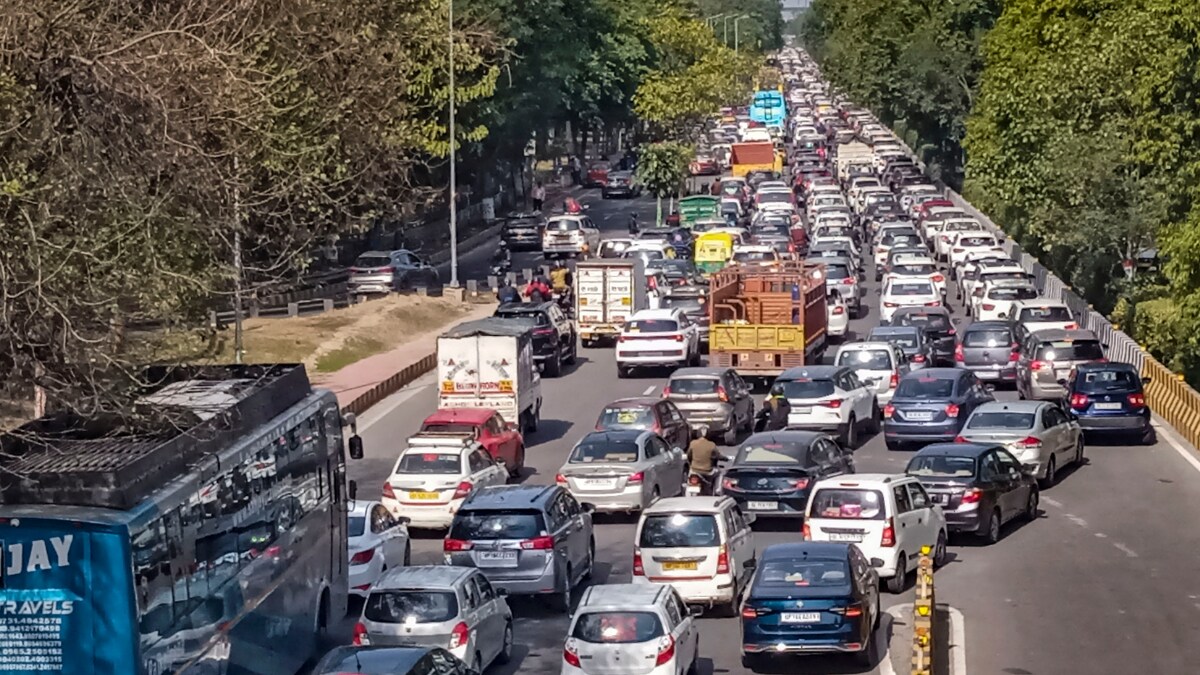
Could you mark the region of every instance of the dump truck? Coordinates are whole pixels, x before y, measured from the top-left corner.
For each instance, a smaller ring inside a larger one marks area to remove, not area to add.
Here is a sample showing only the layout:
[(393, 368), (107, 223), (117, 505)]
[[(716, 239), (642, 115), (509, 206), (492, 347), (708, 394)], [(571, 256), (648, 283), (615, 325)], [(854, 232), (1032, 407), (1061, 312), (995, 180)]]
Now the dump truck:
[(773, 142), (753, 142), (751, 143), (736, 143), (731, 146), (731, 173), (737, 177), (744, 177), (749, 173), (755, 171), (769, 171), (777, 173), (781, 173), (783, 169), (783, 158), (776, 150)]
[(491, 317), (459, 324), (439, 336), (437, 343), (437, 374), (439, 383), (438, 408), (483, 408), (496, 410), (505, 421), (514, 423), (527, 432), (535, 431), (538, 427), (542, 402), (541, 379), (534, 359), (532, 331), (537, 327), (532, 320)]
[(649, 302), (644, 261), (639, 257), (582, 261), (576, 264), (574, 275), (575, 283), (576, 321), (582, 345), (586, 348), (595, 346), (601, 340), (616, 339), (626, 321), (636, 312), (648, 308)]
[(732, 367), (744, 378), (773, 378), (788, 368), (816, 363), (820, 359), (826, 345), (827, 310), (826, 301), (825, 268), (823, 264), (798, 261), (788, 261), (773, 267), (730, 265), (712, 275), (709, 289), (710, 343), (709, 364), (718, 367)]

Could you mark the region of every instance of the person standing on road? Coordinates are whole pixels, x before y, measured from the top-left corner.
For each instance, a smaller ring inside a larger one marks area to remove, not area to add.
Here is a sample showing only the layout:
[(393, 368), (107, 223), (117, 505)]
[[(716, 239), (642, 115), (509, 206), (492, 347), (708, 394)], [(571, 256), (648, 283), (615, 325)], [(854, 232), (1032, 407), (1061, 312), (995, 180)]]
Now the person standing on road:
[(532, 190), (531, 195), (534, 212), (540, 212), (542, 210), (546, 195), (546, 191), (541, 181), (537, 181)]
[(569, 160), (569, 164), (572, 174), (573, 181), (575, 185), (583, 185), (582, 176), (582, 166), (578, 156), (571, 156)]

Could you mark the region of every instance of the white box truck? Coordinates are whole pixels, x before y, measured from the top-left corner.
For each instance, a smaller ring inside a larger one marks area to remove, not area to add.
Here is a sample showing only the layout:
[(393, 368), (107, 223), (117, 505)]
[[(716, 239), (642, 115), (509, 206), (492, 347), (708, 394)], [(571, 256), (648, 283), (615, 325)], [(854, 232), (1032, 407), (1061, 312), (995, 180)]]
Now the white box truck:
[(838, 146), (836, 160), (837, 178), (844, 183), (850, 180), (850, 167), (854, 165), (872, 167), (875, 158), (871, 146), (858, 141), (853, 141)]
[(578, 262), (574, 273), (575, 283), (576, 321), (582, 344), (585, 348), (594, 346), (599, 341), (617, 337), (624, 323), (636, 312), (648, 308), (648, 295), (644, 261), (639, 258), (623, 259), (604, 259)]
[(537, 431), (542, 403), (541, 381), (533, 355), (532, 331), (534, 322), (522, 319), (504, 319), (492, 317), (463, 323), (442, 334), (437, 343), (437, 369), (439, 384), (438, 408), (484, 408), (496, 410), (507, 422), (513, 422), (526, 432)]

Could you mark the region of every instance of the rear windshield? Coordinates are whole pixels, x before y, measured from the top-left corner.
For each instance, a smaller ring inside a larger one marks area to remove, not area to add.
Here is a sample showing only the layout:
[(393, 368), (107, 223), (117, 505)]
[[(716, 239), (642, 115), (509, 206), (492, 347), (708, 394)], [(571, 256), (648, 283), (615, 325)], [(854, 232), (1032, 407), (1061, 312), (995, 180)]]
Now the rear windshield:
[(901, 398), (924, 399), (938, 400), (950, 398), (953, 394), (955, 379), (928, 377), (910, 377), (901, 380), (894, 396)]
[(809, 517), (831, 519), (863, 519), (882, 520), (885, 515), (885, 505), (881, 493), (875, 490), (846, 487), (830, 487), (819, 489), (812, 499), (812, 506), (809, 512)]
[(678, 324), (675, 320), (661, 319), (642, 319), (629, 322), (626, 327), (626, 332), (633, 333), (645, 333), (674, 332), (678, 330)]
[(713, 515), (675, 513), (677, 514), (649, 515), (644, 518), (638, 545), (644, 548), (715, 547), (721, 544), (719, 532), (716, 520)]
[(516, 318), (534, 321), (536, 325), (543, 326), (550, 325), (550, 321), (548, 315), (544, 312), (535, 310), (531, 311), (527, 310), (502, 310), (497, 311), (496, 316), (506, 318)]
[(793, 444), (786, 445), (777, 443), (758, 445), (745, 445), (739, 450), (734, 462), (735, 465), (750, 464), (790, 464), (807, 465), (807, 450), (804, 446)]
[(833, 381), (828, 379), (807, 379), (803, 378), (781, 382), (785, 397), (789, 399), (811, 399), (822, 398), (834, 394), (835, 389)]
[(1033, 427), (1035, 422), (1035, 415), (1031, 413), (1005, 411), (1001, 412), (979, 412), (971, 416), (966, 427), (970, 429), (996, 429), (1019, 430), (1029, 429)]
[(903, 276), (931, 275), (937, 272), (936, 266), (931, 263), (918, 264), (910, 263), (896, 264), (892, 271), (897, 274)]
[(528, 219), (509, 220), (505, 225), (506, 227), (515, 229), (520, 228), (534, 228), (538, 226), (538, 222), (536, 220)]
[(1098, 360), (1104, 358), (1102, 345), (1097, 340), (1078, 340), (1072, 341), (1062, 340), (1064, 341), (1043, 342), (1039, 345), (1035, 356), (1036, 360), (1061, 361)]
[(350, 516), (348, 519), (349, 537), (358, 537), (363, 535), (365, 531), (366, 518), (362, 516)]
[(1068, 308), (1059, 306), (1051, 306), (1049, 307), (1027, 307), (1022, 309), (1018, 317), (1018, 321), (1045, 322), (1068, 322), (1073, 321), (1073, 316)]
[(734, 262), (747, 262), (770, 261), (778, 260), (778, 254), (773, 250), (769, 251), (739, 251), (734, 253), (733, 258)]
[(1010, 332), (1006, 329), (981, 329), (979, 330), (968, 330), (963, 337), (963, 345), (966, 347), (981, 347), (996, 348), (1009, 346), (1012, 341)]
[(354, 267), (365, 268), (385, 267), (390, 265), (390, 258), (386, 256), (376, 255), (362, 255), (357, 258), (354, 263)]
[(770, 203), (786, 203), (791, 201), (791, 194), (784, 192), (766, 192), (757, 194), (758, 201), (763, 204)]
[(837, 587), (849, 584), (849, 564), (844, 560), (804, 559), (773, 559), (764, 562), (758, 567), (754, 585), (756, 591), (791, 591), (798, 587)]
[(623, 644), (647, 642), (662, 637), (664, 633), (662, 625), (657, 615), (652, 612), (630, 611), (610, 611), (608, 612), (589, 612), (579, 616), (572, 632), (572, 637), (589, 643), (604, 644)]
[(527, 539), (541, 535), (545, 529), (541, 512), (534, 510), (479, 510), (459, 511), (453, 520), (449, 535), (451, 539), (470, 540)]
[(916, 348), (918, 344), (917, 338), (910, 333), (883, 332), (873, 331), (868, 335), (868, 340), (873, 341), (880, 341), (898, 345), (903, 348)]
[(621, 254), (630, 244), (624, 241), (605, 241), (600, 245), (599, 253), (602, 258), (619, 258)]
[(961, 237), (958, 243), (959, 246), (966, 247), (996, 246), (995, 238), (982, 236), (973, 236), (971, 237)]
[(610, 442), (602, 443), (586, 442), (576, 446), (569, 459), (569, 463), (632, 463), (638, 461), (638, 445), (633, 442)]
[(678, 308), (687, 311), (692, 311), (704, 309), (704, 301), (698, 297), (670, 296), (661, 298), (660, 305), (665, 308)]
[(549, 231), (566, 232), (579, 230), (579, 222), (571, 219), (561, 219), (559, 220), (553, 220), (548, 223), (546, 229)]
[(364, 617), (372, 621), (386, 623), (436, 623), (452, 620), (458, 613), (457, 598), (453, 592), (445, 591), (399, 590), (397, 591), (375, 591), (370, 593), (364, 607)]
[(461, 455), (457, 453), (451, 454), (432, 452), (409, 452), (402, 456), (397, 467), (397, 472), (407, 474), (457, 474), (461, 472)]
[(715, 393), (720, 385), (720, 381), (715, 378), (680, 378), (670, 380), (668, 384), (671, 394), (687, 394), (691, 395), (700, 394), (708, 394)]
[(999, 300), (1030, 300), (1039, 297), (1038, 291), (1032, 287), (1001, 287), (991, 289), (988, 294), (988, 299)]
[(885, 350), (879, 349), (877, 350), (847, 350), (839, 353), (837, 365), (849, 367), (858, 370), (892, 370), (892, 352)]
[(888, 247), (900, 244), (915, 243), (919, 240), (915, 233), (897, 233), (885, 235), (881, 242), (881, 246)]
[(476, 434), (476, 426), (472, 424), (462, 423), (428, 423), (422, 426), (422, 431), (445, 433), (465, 433)]
[(934, 291), (932, 287), (929, 283), (899, 282), (890, 285), (888, 294), (895, 296), (910, 296), (933, 295)]
[(1131, 371), (1121, 370), (1111, 370), (1109, 371), (1100, 371), (1086, 372), (1078, 376), (1076, 382), (1076, 390), (1085, 393), (1102, 393), (1112, 391), (1124, 391), (1139, 390), (1141, 386), (1139, 375)]
[(606, 407), (602, 412), (597, 424), (598, 429), (620, 428), (643, 429), (655, 425), (655, 420), (652, 410), (648, 407)]
[(903, 326), (915, 326), (934, 331), (945, 331), (951, 328), (952, 323), (949, 317), (944, 314), (929, 312), (907, 312), (897, 315), (893, 319), (894, 323)]
[(974, 477), (976, 468), (976, 460), (970, 457), (935, 455), (918, 455), (911, 459), (906, 469), (907, 474), (922, 477), (929, 477), (970, 479)]
[(828, 279), (839, 280), (852, 277), (848, 266), (843, 264), (830, 263), (826, 263), (826, 275)]

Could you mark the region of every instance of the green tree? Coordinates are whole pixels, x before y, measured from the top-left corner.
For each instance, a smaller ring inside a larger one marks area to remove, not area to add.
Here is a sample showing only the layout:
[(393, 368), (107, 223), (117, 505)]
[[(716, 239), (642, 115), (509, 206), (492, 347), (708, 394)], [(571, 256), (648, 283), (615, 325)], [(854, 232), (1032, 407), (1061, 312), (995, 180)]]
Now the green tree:
[(637, 178), (656, 198), (656, 225), (663, 224), (662, 201), (664, 196), (678, 195), (688, 175), (688, 165), (692, 157), (692, 147), (678, 142), (666, 141), (651, 144), (644, 146), (639, 157), (637, 172)]

